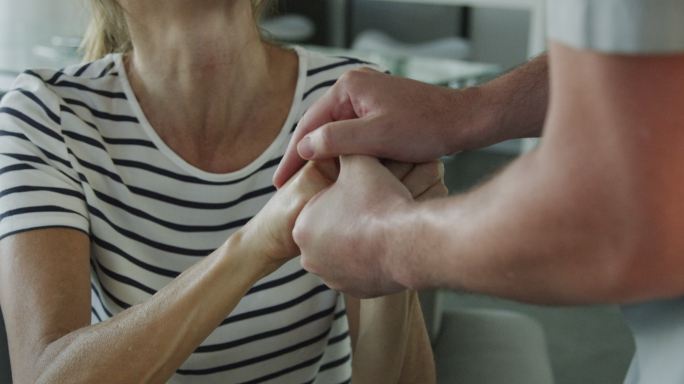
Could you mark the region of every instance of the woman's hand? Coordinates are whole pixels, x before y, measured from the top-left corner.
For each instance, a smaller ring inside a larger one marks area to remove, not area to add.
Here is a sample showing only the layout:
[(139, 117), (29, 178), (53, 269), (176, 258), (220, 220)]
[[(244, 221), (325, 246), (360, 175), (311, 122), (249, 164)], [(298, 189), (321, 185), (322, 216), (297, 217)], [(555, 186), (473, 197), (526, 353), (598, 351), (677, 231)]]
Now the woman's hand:
[(299, 250), (292, 237), (292, 233), (296, 219), (303, 208), (312, 198), (335, 181), (338, 173), (337, 166), (333, 160), (319, 162), (309, 162), (282, 187), (276, 193), (262, 209), (239, 233), (241, 244), (252, 250), (249, 257), (257, 257), (264, 266), (264, 274), (271, 273), (285, 262), (299, 254)]
[[(339, 173), (339, 166), (334, 160), (310, 162), (283, 186), (266, 205), (241, 231), (241, 243), (251, 249), (252, 256), (258, 257), (264, 264), (266, 274), (272, 272), (289, 259), (298, 256), (300, 252), (292, 237), (295, 222), (305, 205), (318, 194), (336, 181)], [(387, 161), (383, 163), (396, 178), (400, 180), (414, 199), (419, 201), (431, 198), (446, 196), (447, 190), (443, 183), (444, 169), (443, 164), (439, 161), (415, 164), (392, 161)]]

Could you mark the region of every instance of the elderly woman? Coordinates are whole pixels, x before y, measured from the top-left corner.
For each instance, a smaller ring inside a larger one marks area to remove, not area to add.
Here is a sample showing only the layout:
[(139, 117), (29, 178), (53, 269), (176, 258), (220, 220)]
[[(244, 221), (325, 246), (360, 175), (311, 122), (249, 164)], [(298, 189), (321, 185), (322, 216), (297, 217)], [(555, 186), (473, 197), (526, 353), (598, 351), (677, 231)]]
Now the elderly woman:
[[(291, 233), (297, 214), (311, 198), (334, 181), (336, 169), (329, 164), (310, 164), (277, 193), (270, 181), (300, 115), (345, 71), (363, 65), (359, 60), (321, 56), (299, 49), (289, 50), (262, 41), (254, 21), (262, 4), (245, 0), (187, 1), (183, 0), (94, 0), (94, 20), (86, 42), (91, 63), (59, 71), (26, 71), (0, 106), (0, 298), (8, 331), (15, 382), (74, 383), (200, 382), (213, 383), (348, 383), (354, 374), (354, 382), (434, 382), (432, 358), (415, 293), (384, 305), (377, 301), (364, 316), (364, 304), (331, 290), (301, 268)], [(388, 164), (416, 199), (427, 198), (445, 193), (437, 163), (417, 165)]]

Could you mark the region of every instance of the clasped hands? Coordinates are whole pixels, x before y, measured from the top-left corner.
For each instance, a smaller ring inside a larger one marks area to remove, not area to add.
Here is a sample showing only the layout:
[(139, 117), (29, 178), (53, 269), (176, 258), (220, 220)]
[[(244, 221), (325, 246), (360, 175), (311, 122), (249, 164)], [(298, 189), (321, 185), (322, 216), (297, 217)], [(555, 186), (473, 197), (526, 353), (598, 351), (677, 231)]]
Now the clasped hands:
[(393, 278), (389, 267), (392, 262), (388, 252), (397, 253), (392, 249), (405, 248), (401, 240), (391, 238), (388, 232), (404, 210), (416, 201), (445, 196), (448, 192), (443, 182), (444, 168), (440, 161), (415, 164), (391, 161), (381, 162), (371, 156), (341, 156), (338, 161), (332, 160), (309, 162), (286, 183), (243, 230), (243, 235), (253, 244), (259, 244), (260, 254), (266, 256), (267, 274), (300, 253), (302, 266), (309, 271), (320, 276), (327, 285), (358, 297), (366, 297), (397, 292), (406, 288)]

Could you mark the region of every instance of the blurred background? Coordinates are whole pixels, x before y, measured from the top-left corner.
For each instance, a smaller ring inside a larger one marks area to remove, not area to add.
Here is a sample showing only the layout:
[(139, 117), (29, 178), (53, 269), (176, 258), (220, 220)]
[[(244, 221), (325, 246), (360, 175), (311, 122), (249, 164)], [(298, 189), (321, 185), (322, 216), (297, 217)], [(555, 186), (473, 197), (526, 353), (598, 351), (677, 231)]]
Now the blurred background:
[[(473, 86), (496, 76), (545, 51), (544, 16), (544, 0), (281, 0), (276, 2), (261, 22), (266, 38), (288, 44), (295, 44), (328, 53), (366, 58), (382, 65), (397, 75), (454, 88)], [(440, 383), (519, 384), (549, 383), (566, 384), (600, 384), (621, 383), (633, 352), (633, 341), (616, 308), (603, 306), (585, 307), (541, 307), (475, 295), (443, 291), (422, 293), (422, 300), (436, 356)], [(0, 95), (10, 87), (15, 76), (26, 68), (47, 67), (58, 68), (81, 61), (78, 49), (89, 15), (82, 0), (0, 0)], [(447, 181), (452, 194), (471, 189), (519, 155), (533, 147), (535, 141), (514, 141), (475, 151), (462, 153), (446, 158)], [(10, 383), (4, 331), (0, 320), (0, 384)]]

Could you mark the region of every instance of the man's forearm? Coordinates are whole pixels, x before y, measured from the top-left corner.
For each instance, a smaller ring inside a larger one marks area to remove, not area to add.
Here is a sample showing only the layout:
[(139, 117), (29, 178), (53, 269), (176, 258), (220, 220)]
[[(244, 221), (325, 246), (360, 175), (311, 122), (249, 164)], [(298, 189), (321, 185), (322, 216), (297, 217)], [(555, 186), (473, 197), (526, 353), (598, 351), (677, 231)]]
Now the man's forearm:
[(484, 293), (540, 304), (569, 304), (612, 301), (628, 299), (629, 292), (623, 290), (624, 274), (619, 264), (633, 252), (628, 242), (623, 242), (619, 234), (628, 234), (628, 229), (613, 221), (620, 205), (618, 197), (613, 202), (595, 197), (610, 194), (599, 190), (586, 191), (581, 187), (573, 191), (572, 182), (584, 187), (584, 181), (569, 176), (566, 183), (559, 177), (549, 177), (542, 175), (546, 166), (538, 153), (532, 153), (517, 161), (491, 182), (468, 194), (424, 203), (416, 203), (402, 213), (403, 219), (396, 218), (391, 238), (402, 239), (401, 248), (413, 247), (406, 254), (398, 250), (390, 253), (407, 255), (404, 259), (392, 263), (393, 273), (401, 283), (415, 289), (439, 287)]
[[(519, 138), (537, 137), (541, 134), (548, 105), (549, 91), (548, 57), (544, 54), (513, 70), (483, 85), (460, 91), (461, 95), (456, 97), (455, 105), (447, 106), (445, 110), (458, 114), (472, 114), (472, 127), (454, 126), (452, 137), (454, 141), (453, 146), (455, 150), (479, 148), (507, 140)], [(461, 105), (466, 106), (470, 111), (462, 111)], [(471, 98), (471, 103), (459, 98)], [(463, 121), (455, 117), (452, 121)], [(466, 133), (471, 137), (462, 137)]]
[[(552, 49), (553, 94), (545, 127), (545, 140), (537, 150), (520, 158), (490, 182), (467, 194), (439, 201), (416, 204), (404, 210), (406, 216), (393, 220), (390, 238), (402, 239), (403, 245), (416, 247), (402, 260), (391, 264), (399, 278), (411, 287), (441, 286), (480, 292), (539, 303), (615, 303), (679, 296), (684, 292), (684, 239), (681, 234), (684, 205), (681, 200), (684, 161), (681, 102), (684, 96), (683, 56), (630, 57), (583, 52), (555, 44)], [(397, 247), (391, 254), (401, 254)]]

